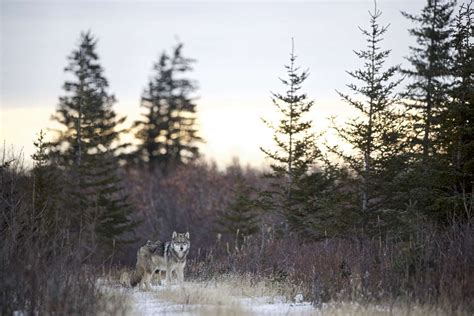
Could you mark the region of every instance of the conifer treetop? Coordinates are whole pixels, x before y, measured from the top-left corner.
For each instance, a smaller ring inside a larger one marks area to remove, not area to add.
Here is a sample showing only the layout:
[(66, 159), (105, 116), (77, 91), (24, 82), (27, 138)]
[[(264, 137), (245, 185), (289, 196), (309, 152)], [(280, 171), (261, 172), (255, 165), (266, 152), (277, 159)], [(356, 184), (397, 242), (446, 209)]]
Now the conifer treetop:
[(272, 102), (280, 114), (280, 118), (277, 125), (267, 120), (262, 119), (264, 123), (274, 131), (273, 139), (277, 147), (277, 150), (272, 150), (261, 148), (262, 151), (272, 162), (271, 166), (277, 176), (281, 176), (285, 175), (290, 178), (302, 176), (314, 163), (317, 157), (319, 157), (320, 153), (315, 143), (316, 139), (316, 135), (311, 131), (312, 127), (312, 122), (304, 117), (312, 108), (314, 104), (314, 100), (309, 100), (307, 94), (300, 91), (304, 82), (309, 76), (309, 70), (300, 71), (300, 67), (296, 66), (296, 61), (297, 57), (294, 52), (294, 41), (292, 38), (292, 46), (289, 65), (285, 65), (287, 78), (279, 78), (282, 84), (288, 88), (284, 93), (276, 93), (272, 92)]

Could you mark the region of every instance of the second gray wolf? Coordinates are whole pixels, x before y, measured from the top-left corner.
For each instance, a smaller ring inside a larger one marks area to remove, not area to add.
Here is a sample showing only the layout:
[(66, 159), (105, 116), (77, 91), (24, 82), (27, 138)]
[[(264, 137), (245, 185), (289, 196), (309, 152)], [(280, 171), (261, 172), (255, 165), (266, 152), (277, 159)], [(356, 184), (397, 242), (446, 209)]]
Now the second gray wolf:
[(174, 270), (177, 276), (178, 282), (182, 283), (184, 280), (184, 269), (189, 251), (190, 247), (190, 237), (189, 232), (183, 233), (179, 233), (173, 232), (171, 240), (172, 241), (162, 242), (158, 240), (153, 242), (148, 240), (146, 244), (141, 247), (137, 252), (137, 260), (136, 269), (132, 275), (130, 280), (131, 286), (136, 286), (140, 281), (140, 285), (149, 288), (152, 276), (157, 271), (159, 276), (161, 271), (165, 271), (167, 285), (171, 284), (171, 276)]

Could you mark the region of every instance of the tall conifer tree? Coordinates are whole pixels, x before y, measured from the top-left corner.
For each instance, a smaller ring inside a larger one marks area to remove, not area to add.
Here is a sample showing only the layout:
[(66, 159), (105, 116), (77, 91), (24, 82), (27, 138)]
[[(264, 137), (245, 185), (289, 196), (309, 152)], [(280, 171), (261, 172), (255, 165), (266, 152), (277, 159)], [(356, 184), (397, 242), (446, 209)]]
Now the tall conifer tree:
[(284, 216), (287, 224), (294, 230), (299, 230), (304, 223), (301, 212), (302, 206), (307, 198), (298, 193), (302, 190), (302, 181), (321, 155), (316, 143), (317, 137), (312, 130), (312, 121), (305, 117), (314, 105), (314, 101), (308, 99), (307, 95), (300, 91), (304, 82), (308, 78), (309, 72), (300, 70), (295, 64), (296, 58), (292, 39), (292, 47), (289, 65), (285, 65), (287, 78), (279, 80), (289, 89), (284, 93), (272, 93), (272, 100), (281, 117), (276, 125), (266, 120), (262, 120), (274, 131), (273, 139), (277, 149), (273, 150), (261, 148), (262, 152), (271, 160), (271, 172), (267, 176), (273, 180), (271, 189), (263, 192), (264, 208), (275, 210)]
[(342, 99), (358, 112), (358, 116), (341, 127), (334, 123), (333, 127), (341, 139), (352, 146), (353, 152), (348, 153), (335, 146), (328, 148), (343, 160), (355, 174), (360, 198), (360, 208), (364, 213), (378, 208), (382, 205), (387, 206), (387, 200), (390, 193), (390, 183), (397, 173), (403, 171), (403, 155), (407, 130), (403, 115), (396, 107), (399, 97), (394, 91), (402, 80), (394, 78), (399, 68), (398, 66), (386, 67), (385, 63), (391, 51), (380, 48), (380, 43), (389, 26), (380, 26), (378, 20), (382, 13), (375, 4), (374, 12), (370, 12), (370, 29), (360, 29), (367, 42), (367, 48), (354, 53), (363, 61), (363, 69), (347, 72), (353, 79), (357, 80), (360, 84), (351, 83), (346, 86), (352, 91), (353, 95), (338, 92)]
[(449, 167), (447, 176), (450, 181), (444, 191), (448, 193), (448, 200), (455, 203), (455, 216), (463, 218), (467, 218), (473, 215), (474, 152), (474, 130), (473, 126), (474, 118), (474, 85), (473, 81), (474, 65), (474, 47), (472, 41), (474, 34), (473, 20), (474, 13), (471, 3), (461, 5), (453, 22), (452, 29), (451, 45), (453, 49), (451, 70), (452, 82), (449, 88), (450, 100), (446, 114), (441, 122), (441, 137), (444, 141), (444, 149), (446, 163)]
[(427, 0), (426, 4), (419, 15), (414, 15), (404, 12), (402, 14), (416, 25), (409, 31), (416, 41), (417, 46), (410, 46), (411, 55), (407, 57), (411, 67), (402, 71), (410, 81), (403, 96), (405, 100), (406, 107), (410, 114), (413, 133), (412, 152), (410, 171), (407, 175), (406, 197), (408, 205), (416, 205), (416, 210), (433, 220), (441, 223), (446, 222), (450, 206), (445, 203), (446, 189), (451, 183), (447, 174), (449, 168), (445, 156), (446, 148), (444, 123), (449, 115), (450, 107), (449, 89), (451, 78), (452, 49), (451, 36), (452, 13), (455, 6), (455, 1), (447, 0)]
[(61, 97), (59, 106), (53, 119), (65, 127), (60, 132), (57, 140), (51, 144), (50, 150), (52, 157), (58, 161), (66, 170), (71, 172), (73, 181), (70, 187), (71, 193), (71, 211), (76, 213), (76, 224), (80, 230), (88, 229), (91, 239), (109, 244), (124, 233), (131, 230), (133, 226), (128, 218), (131, 208), (123, 192), (120, 178), (118, 174), (118, 161), (116, 155), (117, 151), (121, 146), (117, 145), (121, 131), (118, 126), (126, 119), (117, 115), (112, 108), (115, 101), (114, 96), (108, 93), (108, 83), (103, 73), (96, 50), (97, 41), (90, 32), (81, 33), (79, 45), (68, 58), (70, 63), (65, 69), (66, 73), (71, 74), (73, 78), (64, 84), (65, 95)]
[(137, 162), (146, 163), (152, 168), (159, 166), (165, 170), (169, 167), (189, 162), (196, 158), (199, 154), (197, 143), (203, 141), (198, 134), (196, 123), (196, 106), (193, 95), (196, 89), (196, 84), (185, 76), (192, 69), (192, 65), (195, 61), (182, 55), (183, 44), (178, 44), (173, 50), (171, 56), (164, 51), (153, 68), (154, 73), (143, 94), (141, 104), (146, 110), (142, 120), (136, 121), (134, 125), (138, 129), (136, 136), (140, 142), (137, 150), (131, 157)]
[(402, 70), (412, 81), (407, 87), (407, 91), (404, 96), (407, 100), (406, 105), (413, 115), (414, 129), (416, 133), (414, 146), (421, 146), (422, 159), (427, 162), (428, 157), (432, 156), (441, 150), (438, 138), (440, 134), (440, 120), (446, 108), (450, 57), (450, 31), (451, 15), (456, 2), (449, 0), (428, 0), (420, 15), (413, 15), (405, 12), (401, 14), (417, 25), (408, 31), (415, 37), (417, 46), (410, 46), (411, 55), (407, 59), (411, 65), (411, 69)]

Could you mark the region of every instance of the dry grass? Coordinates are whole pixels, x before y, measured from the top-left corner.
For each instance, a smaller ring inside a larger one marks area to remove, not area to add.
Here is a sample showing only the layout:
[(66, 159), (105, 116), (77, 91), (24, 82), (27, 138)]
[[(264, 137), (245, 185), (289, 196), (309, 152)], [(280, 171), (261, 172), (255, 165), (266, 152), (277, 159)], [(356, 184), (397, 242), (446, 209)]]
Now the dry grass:
[(102, 292), (101, 301), (101, 307), (96, 315), (100, 316), (113, 315), (119, 316), (117, 315), (122, 315), (124, 316), (129, 314), (130, 310), (130, 302), (129, 298), (125, 293), (117, 292)]
[[(195, 281), (186, 282), (182, 285), (162, 286), (156, 287), (151, 291), (132, 291), (130, 295), (143, 295), (141, 300), (135, 300), (133, 304), (154, 304), (157, 309), (154, 313), (164, 313), (168, 314), (181, 313), (188, 313), (198, 315), (312, 315), (327, 315), (331, 316), (346, 315), (368, 315), (372, 316), (385, 315), (459, 315), (463, 313), (452, 311), (448, 313), (444, 310), (433, 307), (399, 302), (390, 305), (361, 304), (350, 302), (331, 302), (324, 304), (319, 308), (315, 308), (307, 304), (295, 304), (282, 287), (269, 280), (249, 275), (237, 275), (223, 275), (208, 281), (199, 282)], [(141, 314), (149, 315), (149, 311), (144, 311), (142, 306), (132, 306), (131, 310), (139, 310)]]
[(239, 301), (228, 291), (229, 289), (228, 285), (206, 283), (202, 284), (196, 283), (187, 283), (186, 285), (177, 287), (165, 287), (156, 294), (159, 299), (167, 301), (177, 305), (182, 305), (185, 310), (198, 314), (233, 315), (240, 315), (244, 313), (244, 310)]
[(182, 286), (165, 287), (160, 292), (160, 296), (167, 300), (186, 305), (191, 304), (209, 304), (213, 305), (232, 304), (239, 298), (244, 298), (265, 297), (269, 300), (265, 303), (271, 303), (274, 298), (283, 296), (282, 288), (265, 279), (255, 280), (256, 278), (249, 275), (238, 276), (236, 275), (223, 275), (208, 281), (202, 282), (187, 282)]
[(284, 294), (283, 288), (271, 281), (246, 275), (223, 275), (201, 283), (196, 281), (186, 283), (182, 285), (173, 285), (169, 287), (165, 286), (159, 288), (155, 294), (158, 299), (162, 301), (170, 302), (176, 305), (182, 305), (182, 311), (194, 313), (200, 315), (245, 315), (254, 314), (248, 304), (252, 304), (253, 299), (260, 305), (286, 301)]
[(373, 304), (361, 305), (351, 302), (339, 302), (337, 303), (333, 302), (328, 304), (324, 304), (320, 309), (315, 311), (315, 315), (340, 316), (352, 315), (355, 316), (366, 316), (364, 315), (373, 316), (398, 315), (402, 316), (403, 315), (418, 316), (431, 315), (435, 316), (448, 315), (445, 311), (430, 307), (415, 305), (402, 304), (391, 306), (371, 305)]
[[(390, 306), (368, 304), (362, 305), (351, 302), (332, 302), (324, 304), (319, 308), (306, 306), (291, 308), (287, 305), (280, 305), (281, 296), (259, 296), (264, 294), (275, 295), (274, 289), (259, 282), (259, 286), (250, 286), (245, 277), (240, 284), (236, 282), (239, 278), (233, 277), (228, 279), (229, 283), (223, 280), (215, 282), (195, 283), (188, 283), (184, 286), (167, 288), (156, 293), (158, 299), (169, 301), (179, 305), (183, 305), (183, 310), (201, 315), (247, 315), (272, 314), (345, 316), (346, 315), (364, 316), (401, 315), (421, 316), (426, 315), (462, 315), (461, 312), (448, 313), (444, 310), (428, 306), (404, 304), (398, 304)], [(252, 306), (252, 300), (245, 304), (240, 294), (254, 300), (256, 306)]]

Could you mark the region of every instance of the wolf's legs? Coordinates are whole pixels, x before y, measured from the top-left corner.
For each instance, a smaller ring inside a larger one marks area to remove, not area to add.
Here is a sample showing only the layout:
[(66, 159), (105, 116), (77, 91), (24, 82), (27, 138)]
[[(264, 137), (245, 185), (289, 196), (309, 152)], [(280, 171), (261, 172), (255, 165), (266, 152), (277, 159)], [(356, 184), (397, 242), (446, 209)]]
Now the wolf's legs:
[(151, 289), (151, 280), (152, 274), (148, 272), (146, 272), (144, 276), (144, 280), (146, 289), (149, 290)]
[(166, 272), (166, 284), (167, 286), (171, 285), (171, 280), (172, 272), (170, 267), (167, 267)]
[(147, 274), (145, 271), (142, 277), (141, 284), (142, 290), (146, 290), (148, 288), (147, 279)]
[(178, 266), (177, 271), (176, 269), (177, 274), (177, 278), (179, 283), (183, 283), (184, 281), (184, 266)]
[(162, 285), (161, 271), (160, 270), (156, 270), (153, 275), (154, 275), (155, 282), (159, 285)]
[(146, 281), (146, 277), (145, 273), (142, 277), (141, 281), (140, 279), (139, 288), (140, 290), (144, 290), (145, 288)]

